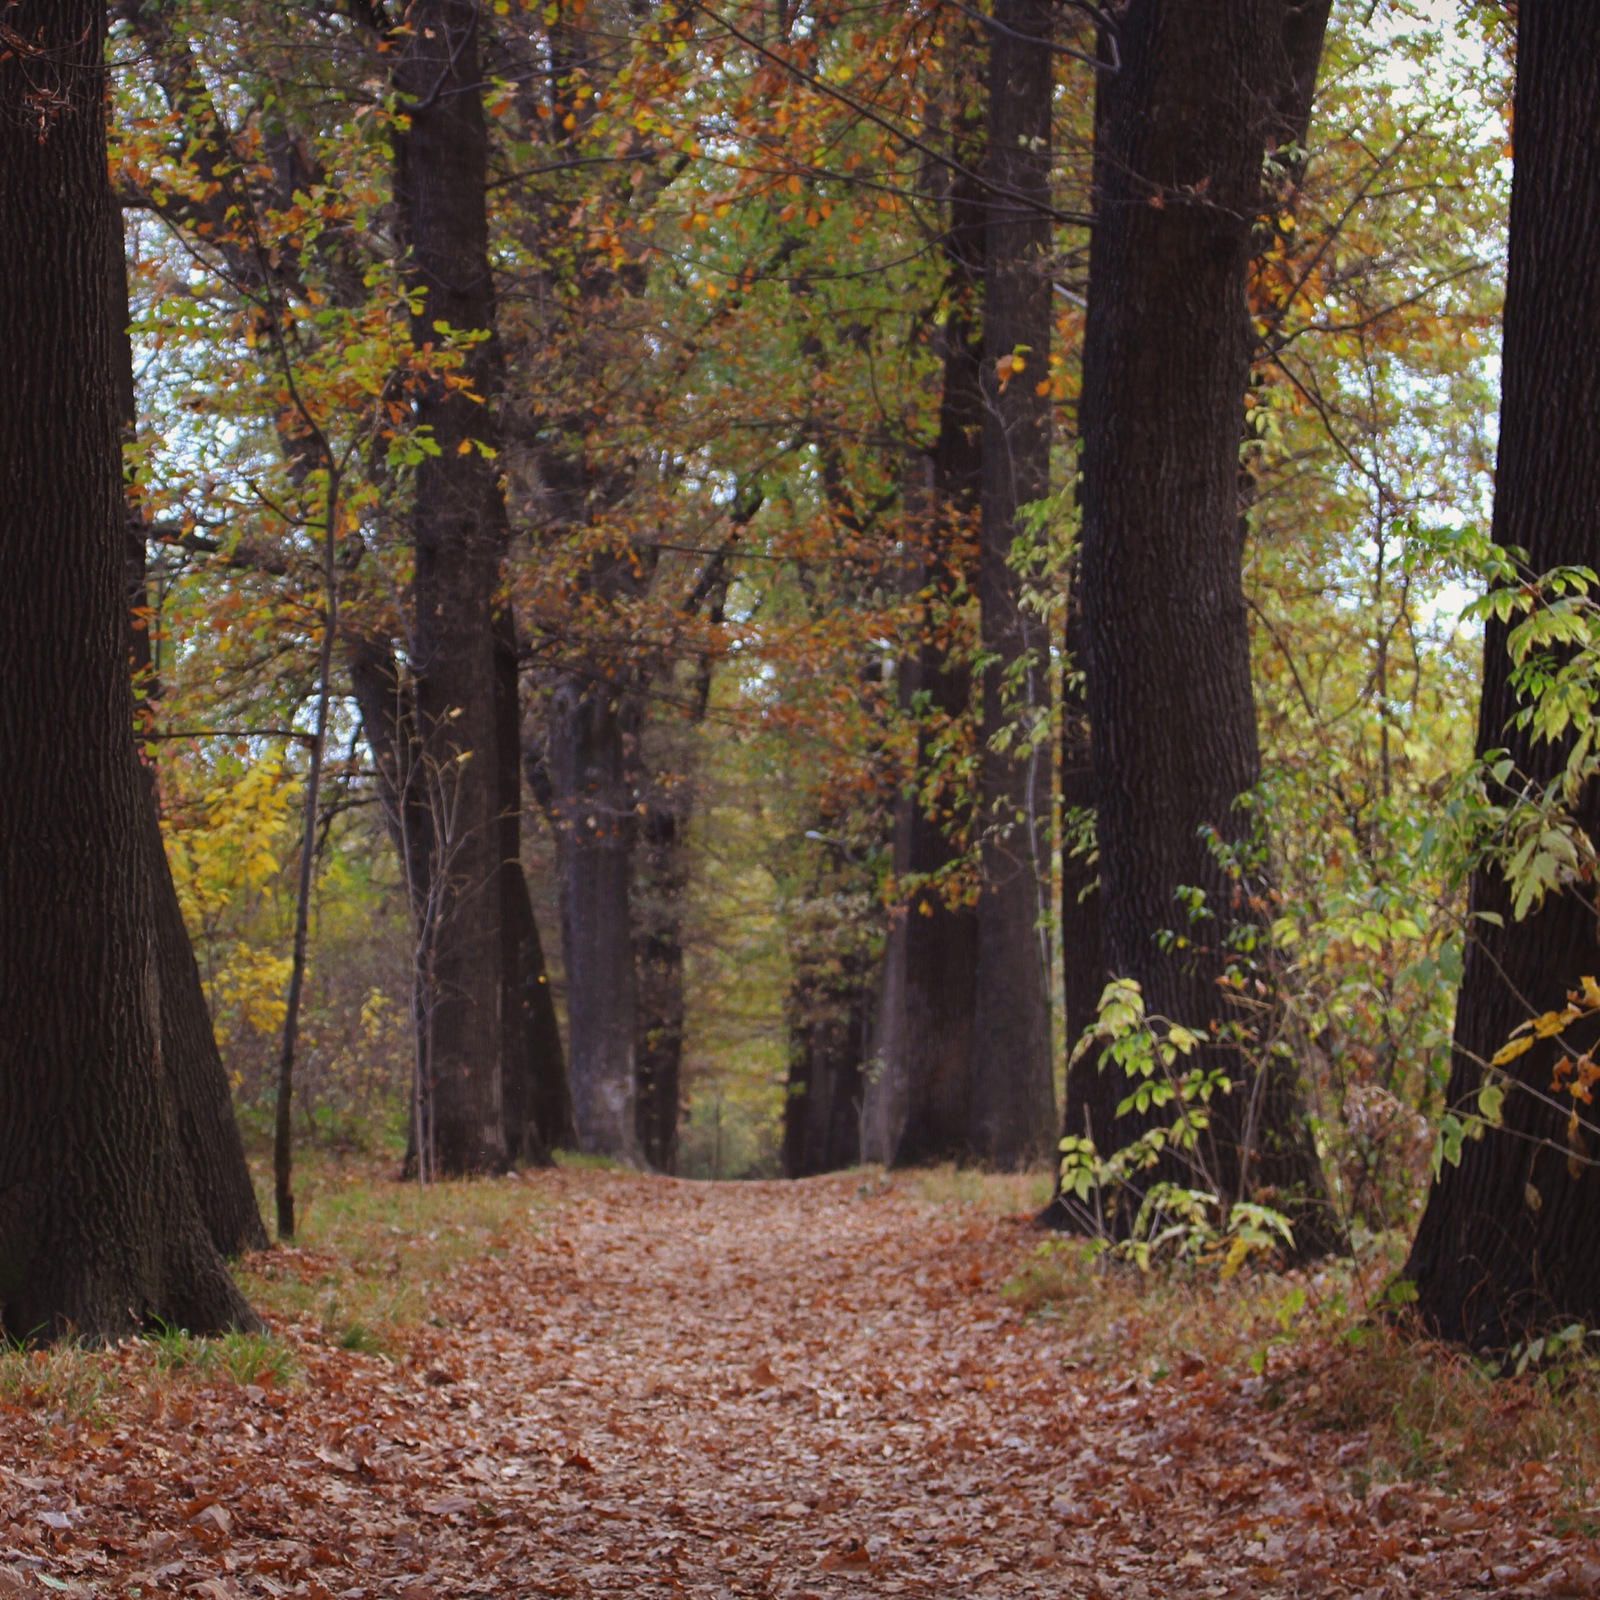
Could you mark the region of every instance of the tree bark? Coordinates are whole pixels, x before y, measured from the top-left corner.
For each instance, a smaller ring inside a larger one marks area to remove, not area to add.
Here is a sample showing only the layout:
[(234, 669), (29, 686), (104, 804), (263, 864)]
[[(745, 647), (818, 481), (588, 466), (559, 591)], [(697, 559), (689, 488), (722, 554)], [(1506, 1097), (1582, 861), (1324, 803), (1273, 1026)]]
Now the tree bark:
[[(1093, 813), (1095, 800), (1084, 669), (1086, 652), (1080, 561), (1072, 561), (1063, 644), (1064, 668), (1061, 721), (1060, 804), (1062, 817), (1061, 952), (1063, 979), (1064, 1040), (1067, 1057), (1062, 1133), (1070, 1137), (1089, 1137), (1102, 1154), (1116, 1150), (1116, 1110), (1127, 1091), (1126, 1080), (1099, 1066), (1097, 1050), (1072, 1059), (1079, 1040), (1096, 1019), (1099, 999), (1109, 978), (1105, 957), (1097, 866), (1074, 848), (1076, 825), (1085, 812)], [(1097, 1219), (1081, 1213), (1071, 1198), (1058, 1194), (1038, 1220), (1069, 1232), (1092, 1226)]]
[(0, 438), (0, 582), (13, 610), (0, 639), (0, 674), (7, 688), (0, 717), (0, 879), (13, 958), (0, 965), (0, 998), (7, 1019), (0, 1059), (0, 1326), (9, 1337), (117, 1338), (159, 1317), (202, 1333), (257, 1324), (209, 1239), (183, 1165), (175, 1114), (162, 1069), (159, 978), (148, 840), (149, 803), (133, 744), (114, 316), (108, 291), (115, 265), (104, 130), (103, 7), (83, 0), (23, 0), (8, 12), (9, 45), (0, 60)]
[(503, 1048), (502, 1071), (508, 1157), (530, 1165), (549, 1165), (552, 1145), (571, 1142), (571, 1109), (558, 1024), (538, 930), (522, 862), (521, 723), (516, 629), (510, 609), (502, 606), (495, 618), (495, 664), (500, 862)]
[[(979, 573), (981, 632), (987, 665), (981, 677), (981, 877), (977, 913), (977, 989), (970, 1091), (973, 1152), (992, 1166), (1012, 1168), (1043, 1157), (1052, 1147), (1056, 1117), (1053, 1091), (1046, 914), (1050, 879), (1050, 752), (1043, 742), (1029, 749), (1030, 737), (1049, 710), (1049, 651), (1041, 620), (1021, 604), (1021, 579), (1010, 560), (1020, 509), (1048, 491), (1050, 438), (1051, 236), (1048, 214), (1052, 98), (1051, 8), (1045, 0), (997, 0), (990, 29), (988, 207), (983, 316), (983, 471)], [(1009, 723), (1020, 733), (1004, 750), (992, 745)]]
[(635, 984), (630, 913), (630, 855), (635, 827), (635, 805), (628, 774), (620, 692), (604, 677), (571, 669), (559, 677), (550, 700), (547, 767), (562, 879), (562, 913), (567, 993), (569, 1074), (579, 1149), (636, 1164), (641, 1160), (636, 1107)]
[(433, 1168), (444, 1174), (500, 1170), (509, 1160), (503, 1095), (502, 818), (497, 732), (495, 614), (508, 527), (496, 468), (478, 447), (495, 445), (494, 408), (504, 383), (500, 350), (492, 335), (494, 300), (488, 253), (486, 191), (488, 150), (478, 58), (478, 6), (471, 0), (413, 0), (393, 79), (408, 108), (408, 125), (396, 142), (396, 204), (411, 284), (422, 296), (410, 330), (419, 351), (440, 344), (439, 324), (455, 332), (490, 336), (470, 348), (463, 364), (474, 394), (436, 377), (420, 382), (415, 417), (439, 448), (417, 467), (414, 494), (414, 654), (420, 774), (432, 816), (430, 878), (433, 890), (423, 1025), (428, 1038), (422, 1103)]
[[(512, 1025), (503, 1033), (503, 1090), (508, 1158), (537, 1163), (547, 1159), (549, 1150), (574, 1145), (564, 1058), (554, 1000), (520, 853), (521, 804), (516, 646), (509, 613), (501, 611), (496, 620), (497, 760), (519, 763), (515, 773), (500, 772), (502, 1003)], [(386, 828), (405, 872), (411, 909), (421, 931), (431, 892), (432, 820), (419, 774), (414, 700), (389, 637), (361, 630), (345, 630), (345, 665), (373, 759)]]
[[(1600, 156), (1592, 135), (1600, 114), (1600, 83), (1592, 69), (1600, 43), (1600, 12), (1551, 0), (1523, 0), (1518, 9), (1514, 161), (1504, 322), (1501, 413), (1492, 532), (1497, 545), (1524, 547), (1533, 573), (1566, 563), (1600, 565), (1600, 459), (1591, 436), (1600, 398)], [(1445, 1166), (1429, 1195), (1405, 1273), (1417, 1285), (1419, 1314), (1433, 1332), (1483, 1348), (1502, 1348), (1554, 1321), (1600, 1322), (1600, 1174), (1584, 1160), (1570, 1165), (1566, 1115), (1548, 1100), (1556, 1051), (1543, 1040), (1507, 1068), (1518, 1083), (1504, 1099), (1505, 1128), (1465, 1145), (1459, 1167)], [(1592, 887), (1551, 895), (1537, 912), (1516, 924), (1505, 879), (1490, 866), (1472, 877), (1469, 939), (1456, 1017), (1448, 1104), (1469, 1106), (1482, 1081), (1481, 1067), (1529, 1015), (1564, 1007), (1567, 991), (1600, 969)], [(1477, 750), (1506, 749), (1525, 775), (1546, 782), (1563, 766), (1568, 747), (1536, 743), (1509, 723), (1518, 705), (1510, 683), (1505, 624), (1487, 625)], [(1594, 838), (1600, 838), (1600, 792), (1592, 782), (1581, 796), (1575, 819)], [(1504, 918), (1501, 927), (1480, 919), (1485, 912)]]
[(643, 1157), (656, 1171), (676, 1172), (682, 1057), (686, 1020), (681, 914), (689, 878), (685, 839), (691, 795), (687, 775), (665, 775), (650, 785), (645, 795), (636, 844), (632, 892), (636, 997), (636, 1061), (638, 1140)]
[[(893, 915), (887, 932), (871, 1065), (862, 1093), (861, 1156), (890, 1167), (965, 1158), (970, 1151), (971, 1082), (977, 976), (977, 912), (970, 904), (952, 904), (937, 886), (918, 888)], [(947, 313), (941, 327), (942, 375), (938, 432), (931, 449), (914, 458), (907, 497), (923, 545), (906, 564), (908, 585), (929, 595), (927, 623), (931, 635), (956, 590), (975, 580), (972, 534), (980, 498), (983, 458), (982, 336), (980, 311), (985, 237), (985, 192), (975, 176), (958, 175), (951, 184), (945, 238)], [(957, 860), (971, 811), (944, 795), (928, 806), (921, 792), (932, 758), (930, 737), (920, 732), (910, 790), (896, 800), (892, 859), (897, 878), (932, 879)], [(931, 636), (899, 666), (899, 700), (902, 713), (910, 714), (918, 696), (926, 696), (929, 710), (950, 722), (966, 716), (972, 675), (943, 642)], [(970, 172), (982, 166), (984, 133), (981, 103), (952, 108), (952, 152)], [(979, 101), (976, 71), (967, 91)]]
[(154, 787), (147, 783), (143, 837), (153, 889), (155, 955), (160, 989), (160, 1055), (175, 1110), (179, 1145), (198, 1208), (214, 1246), (225, 1257), (267, 1247), (268, 1241), (236, 1121), (228, 1078), (219, 1054), (203, 987), (162, 841)]
[[(1245, 294), (1265, 151), (1296, 131), (1284, 126), (1283, 84), (1307, 82), (1306, 10), (1283, 0), (1132, 0), (1117, 15), (1119, 70), (1101, 76), (1095, 164), (1095, 204), (1082, 404), (1082, 551), (1090, 723), (1106, 965), (1142, 985), (1148, 1012), (1202, 1031), (1227, 1019), (1217, 984), (1227, 964), (1226, 935), (1256, 916), (1217, 863), (1202, 830), (1233, 844), (1250, 835), (1249, 818), (1236, 802), (1259, 778), (1246, 614), (1241, 585), (1238, 462), (1252, 340)], [(1224, 1199), (1265, 1187), (1301, 1219), (1301, 1248), (1314, 1248), (1329, 1235), (1322, 1178), (1289, 1070), (1272, 1058), (1250, 1151), (1243, 1148), (1251, 1094), (1239, 1091), (1216, 1104), (1212, 1164)], [(1184, 886), (1203, 889), (1210, 919), (1190, 926), (1178, 896)], [(1209, 1051), (1235, 1080), (1243, 1071), (1236, 1051)], [(1115, 1143), (1133, 1135), (1139, 1125), (1124, 1118)]]
[(780, 873), (780, 889), (787, 904), (787, 941), (791, 978), (785, 1005), (789, 1057), (783, 1123), (782, 1160), (786, 1176), (796, 1178), (856, 1165), (862, 1155), (863, 1095), (873, 1034), (882, 958), (878, 948), (872, 848), (849, 842), (840, 834), (861, 821), (831, 804), (820, 808), (813, 827), (794, 843), (796, 869), (792, 880)]

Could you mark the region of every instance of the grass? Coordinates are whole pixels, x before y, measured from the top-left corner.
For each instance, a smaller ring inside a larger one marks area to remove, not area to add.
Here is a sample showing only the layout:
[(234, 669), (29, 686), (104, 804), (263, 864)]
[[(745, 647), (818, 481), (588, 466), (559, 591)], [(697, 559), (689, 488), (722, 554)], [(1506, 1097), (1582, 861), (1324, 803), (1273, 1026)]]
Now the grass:
[(1309, 1272), (1245, 1271), (1228, 1280), (1199, 1274), (1141, 1275), (1128, 1266), (1096, 1262), (1086, 1241), (1058, 1239), (1040, 1243), (1005, 1289), (1022, 1311), (1068, 1323), (1067, 1357), (1073, 1364), (1122, 1376), (1138, 1370), (1153, 1381), (1209, 1369), (1215, 1378), (1300, 1426), (1344, 1437), (1346, 1484), (1358, 1496), (1374, 1485), (1405, 1482), (1461, 1494), (1531, 1473), (1559, 1499), (1565, 1526), (1600, 1534), (1600, 1361), (1580, 1357), (1520, 1376), (1500, 1376), (1470, 1353), (1421, 1337), (1385, 1312), (1384, 1288), (1400, 1264), (1401, 1240), (1385, 1236), (1371, 1242), (1359, 1262), (1331, 1262)]
[[(278, 1320), (311, 1324), (321, 1338), (346, 1350), (389, 1355), (410, 1327), (438, 1319), (438, 1291), (456, 1266), (508, 1250), (538, 1224), (539, 1196), (519, 1178), (423, 1186), (393, 1181), (394, 1164), (313, 1155), (295, 1173), (301, 1228), (292, 1250), (268, 1250), (235, 1265), (235, 1275), (251, 1304)], [(196, 1338), (179, 1328), (163, 1325), (109, 1350), (64, 1341), (45, 1347), (0, 1344), (0, 1403), (29, 1411), (44, 1425), (85, 1422), (98, 1427), (136, 1389), (155, 1395), (191, 1384), (224, 1382), (282, 1388), (301, 1382), (301, 1364), (291, 1340), (269, 1333), (237, 1332), (214, 1338)]]
[(1054, 1169), (1046, 1166), (1017, 1173), (988, 1173), (947, 1163), (941, 1166), (916, 1170), (903, 1175), (895, 1174), (886, 1179), (911, 1198), (931, 1204), (968, 1206), (991, 1215), (1035, 1214), (1048, 1204), (1054, 1192)]
[(101, 1416), (107, 1396), (117, 1385), (118, 1367), (111, 1353), (68, 1344), (36, 1348), (9, 1346), (0, 1351), (0, 1403), (37, 1413), (44, 1422), (93, 1420)]
[(299, 1380), (300, 1364), (289, 1344), (265, 1333), (233, 1333), (214, 1339), (195, 1338), (179, 1329), (162, 1326), (146, 1336), (109, 1348), (63, 1342), (41, 1347), (8, 1346), (0, 1350), (0, 1403), (31, 1412), (44, 1425), (84, 1422), (96, 1425), (108, 1421), (116, 1402), (135, 1386), (154, 1393), (194, 1382), (226, 1378), (240, 1385), (285, 1386)]
[(313, 1321), (325, 1339), (351, 1350), (389, 1353), (406, 1327), (437, 1319), (436, 1292), (453, 1267), (506, 1250), (536, 1222), (542, 1203), (533, 1187), (517, 1179), (419, 1184), (394, 1180), (394, 1166), (322, 1157), (302, 1162), (295, 1179), (299, 1227), (292, 1252), (270, 1252), (249, 1258), (236, 1272), (244, 1293), (258, 1309), (290, 1321)]

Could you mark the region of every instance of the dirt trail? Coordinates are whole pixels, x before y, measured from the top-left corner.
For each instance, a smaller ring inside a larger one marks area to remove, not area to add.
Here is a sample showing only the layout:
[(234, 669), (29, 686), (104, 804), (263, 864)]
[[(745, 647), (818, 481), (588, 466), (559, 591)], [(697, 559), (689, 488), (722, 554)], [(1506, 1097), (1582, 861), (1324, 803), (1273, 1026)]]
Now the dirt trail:
[(1032, 1242), (1022, 1225), (848, 1175), (796, 1184), (706, 1185), (570, 1171), (524, 1180), (538, 1220), (506, 1233), (502, 1249), (456, 1272), (438, 1308), (446, 1327), (423, 1329), (399, 1362), (335, 1349), (301, 1334), (306, 1383), (280, 1391), (222, 1383), (157, 1397), (137, 1424), (45, 1432), (19, 1410), (0, 1415), (0, 1594), (336, 1595), (341, 1597), (862, 1595), (1239, 1596), (1591, 1593), (1600, 1570), (1578, 1546), (1519, 1531), (1508, 1567), (1493, 1522), (1423, 1498), (1352, 1500), (1335, 1458), (1345, 1439), (1302, 1429), (1202, 1366), (1161, 1376), (1077, 1367), (1070, 1323), (1021, 1317), (998, 1292)]

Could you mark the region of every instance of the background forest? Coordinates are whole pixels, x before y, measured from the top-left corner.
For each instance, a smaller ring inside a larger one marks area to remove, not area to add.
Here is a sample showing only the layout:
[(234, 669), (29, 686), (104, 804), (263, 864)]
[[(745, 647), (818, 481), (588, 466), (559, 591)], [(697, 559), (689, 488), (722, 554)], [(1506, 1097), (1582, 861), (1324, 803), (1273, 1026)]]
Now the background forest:
[[(1095, 46), (1092, 15), (1063, 13), (1050, 111), (1050, 356), (1011, 377), (1049, 399), (1049, 486), (1008, 556), (1054, 692), (983, 707), (963, 687), (982, 655), (972, 497), (929, 532), (929, 484), (965, 469), (944, 459), (957, 347), (976, 348), (983, 246), (972, 242), (970, 171), (983, 162), (982, 24), (959, 7), (492, 6), (479, 19), (493, 332), (438, 319), (419, 352), (391, 146), (405, 115), (382, 10), (138, 2), (116, 7), (114, 158), (126, 223), (138, 420), (130, 453), (148, 550), (146, 752), (159, 774), (165, 842), (242, 1119), (262, 1137), (271, 1123), (295, 914), (295, 869), (331, 574), (338, 596), (295, 1101), (296, 1138), (400, 1151), (414, 1093), (414, 921), (368, 674), (403, 691), (415, 642), (412, 499), (446, 432), (410, 399), (425, 381), (489, 406), (492, 426), (457, 443), (504, 485), (506, 560), (498, 614), (515, 651), (523, 865), (569, 1069), (604, 1076), (630, 1050), (644, 1075), (638, 1138), (654, 1164), (691, 1176), (763, 1176), (859, 1160), (855, 1115), (884, 1063), (883, 961), (907, 915), (971, 916), (983, 852), (978, 751), (1009, 739), (1068, 760), (1052, 779), (1035, 929), (1049, 957), (1054, 1097), (1100, 984), (1062, 971), (1063, 928), (1094, 869), (1092, 813), (1070, 792), (1078, 661), (1062, 629), (1072, 602)], [(1402, 1228), (1418, 1205), (1444, 1089), (1464, 905), (1460, 865), (1437, 838), (1441, 801), (1470, 758), (1481, 628), (1462, 608), (1483, 587), (1507, 191), (1508, 37), (1494, 17), (1447, 5), (1335, 5), (1309, 135), (1253, 267), (1244, 583), (1262, 758), (1257, 812), (1273, 871), (1270, 959), (1289, 1005), (1339, 1212), (1348, 1224)], [(798, 1095), (847, 1113), (808, 1129)], [(911, 839), (917, 809), (938, 821), (939, 849)], [(339, 465), (333, 513), (317, 450)]]

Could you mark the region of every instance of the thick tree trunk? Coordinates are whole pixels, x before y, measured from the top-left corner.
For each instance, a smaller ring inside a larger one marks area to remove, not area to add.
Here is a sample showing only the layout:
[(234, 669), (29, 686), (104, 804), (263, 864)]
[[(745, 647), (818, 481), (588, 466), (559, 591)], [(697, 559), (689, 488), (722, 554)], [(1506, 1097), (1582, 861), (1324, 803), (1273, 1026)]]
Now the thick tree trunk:
[(633, 1163), (641, 1159), (636, 1110), (635, 999), (630, 910), (630, 856), (636, 819), (618, 693), (605, 678), (573, 671), (562, 674), (551, 696), (547, 766), (562, 878), (562, 913), (567, 995), (569, 1075), (579, 1149)]
[(160, 1053), (159, 982), (149, 850), (150, 806), (133, 744), (114, 321), (107, 287), (115, 267), (104, 132), (103, 7), (80, 0), (26, 0), (9, 8), (7, 52), (0, 56), (0, 474), (0, 583), (13, 608), (0, 640), (0, 765), (0, 876), (11, 959), (0, 964), (0, 1001), (7, 1017), (0, 1055), (0, 1326), (8, 1337), (116, 1338), (158, 1317), (203, 1333), (255, 1323), (207, 1234), (186, 1175)]
[[(183, 1157), (200, 1212), (214, 1245), (225, 1257), (267, 1247), (268, 1242), (235, 1117), (227, 1074), (218, 1052), (209, 1009), (162, 840), (159, 822), (159, 796), (153, 770), (142, 773), (147, 798), (147, 824), (142, 835), (153, 894), (155, 944), (160, 992), (161, 1059), (173, 1101)], [(123, 524), (123, 544), (130, 623), (130, 663), (139, 723), (146, 723), (159, 688), (153, 670), (147, 578), (145, 529), (134, 492), (129, 493)], [(111, 296), (119, 404), (124, 442), (133, 441), (137, 414), (121, 212), (111, 210)]]
[[(417, 467), (414, 502), (414, 649), (419, 770), (431, 816), (431, 923), (422, 1022), (427, 1041), (422, 1102), (429, 1168), (446, 1174), (500, 1170), (508, 1160), (503, 1091), (502, 828), (496, 704), (495, 621), (499, 577), (507, 539), (504, 501), (493, 462), (477, 446), (495, 443), (494, 407), (504, 383), (499, 348), (492, 336), (471, 348), (464, 368), (479, 399), (440, 379), (421, 382), (415, 418), (439, 447)], [(397, 139), (396, 202), (411, 284), (423, 294), (411, 333), (419, 350), (439, 343), (438, 324), (466, 333), (493, 333), (493, 303), (486, 210), (487, 142), (478, 54), (478, 6), (471, 0), (414, 0), (393, 79), (408, 104), (409, 126)]]
[[(1218, 987), (1229, 929), (1249, 917), (1201, 834), (1209, 828), (1226, 843), (1246, 837), (1250, 821), (1236, 802), (1259, 778), (1246, 616), (1240, 580), (1238, 458), (1252, 337), (1245, 297), (1264, 152), (1285, 136), (1280, 94), (1292, 44), (1298, 51), (1293, 72), (1304, 78), (1303, 9), (1282, 0), (1133, 0), (1117, 15), (1119, 70), (1102, 76), (1083, 395), (1083, 580), (1089, 650), (1088, 691), (1106, 965), (1142, 984), (1148, 1011), (1202, 1031), (1221, 1015)], [(1226, 1198), (1265, 1187), (1301, 1219), (1301, 1248), (1314, 1248), (1329, 1237), (1322, 1178), (1288, 1070), (1273, 1061), (1249, 1155), (1242, 1149), (1251, 1093), (1237, 1092), (1217, 1105), (1211, 1175)], [(1178, 890), (1201, 888), (1212, 919), (1190, 928)], [(1239, 1079), (1239, 1056), (1218, 1049), (1215, 1062)], [(1163, 944), (1164, 931), (1184, 935), (1185, 944)]]
[[(971, 1081), (977, 974), (977, 912), (970, 904), (952, 905), (937, 888), (917, 890), (893, 916), (887, 933), (871, 1065), (862, 1091), (861, 1156), (891, 1166), (962, 1159), (970, 1152)], [(907, 509), (921, 512), (923, 548), (907, 564), (908, 585), (930, 595), (928, 630), (934, 632), (957, 587), (973, 583), (972, 535), (981, 492), (984, 403), (981, 380), (982, 340), (979, 319), (986, 221), (984, 190), (975, 177), (958, 177), (951, 186), (944, 246), (950, 307), (940, 331), (943, 365), (938, 434), (931, 449), (913, 462)], [(932, 878), (955, 861), (970, 812), (942, 796), (930, 811), (921, 793), (932, 756), (928, 734), (919, 735), (911, 792), (899, 796), (894, 815), (893, 861), (897, 877)], [(970, 671), (932, 636), (899, 667), (899, 701), (904, 714), (925, 694), (930, 711), (952, 721), (966, 715), (971, 691)], [(977, 105), (953, 110), (952, 151), (971, 170), (982, 166), (983, 118)]]
[[(1052, 322), (1048, 203), (1052, 98), (1051, 8), (1046, 0), (997, 0), (990, 29), (988, 205), (982, 382), (985, 402), (979, 588), (982, 640), (989, 663), (981, 679), (981, 880), (978, 904), (977, 987), (971, 1082), (973, 1152), (992, 1166), (1013, 1167), (1041, 1158), (1052, 1148), (1055, 1128), (1046, 921), (1050, 878), (1050, 752), (1045, 742), (1029, 748), (1034, 719), (1049, 719), (1049, 652), (1042, 621), (1021, 605), (1021, 579), (1010, 562), (1020, 508), (1043, 497), (1048, 490), (1050, 438), (1049, 357)], [(993, 740), (1010, 724), (1019, 733), (1005, 749), (993, 749)]]
[[(1600, 453), (1594, 449), (1593, 418), (1600, 413), (1600, 151), (1592, 134), (1600, 119), (1600, 11), (1553, 0), (1522, 0), (1518, 13), (1515, 143), (1493, 535), (1497, 545), (1524, 547), (1534, 573), (1567, 563), (1600, 566)], [(1420, 1316), (1437, 1333), (1482, 1347), (1503, 1348), (1551, 1321), (1600, 1323), (1600, 1175), (1591, 1164), (1592, 1135), (1575, 1140), (1586, 1158), (1571, 1163), (1566, 1116), (1550, 1095), (1555, 1049), (1541, 1041), (1507, 1068), (1526, 1089), (1511, 1088), (1504, 1102), (1505, 1129), (1465, 1145), (1459, 1167), (1446, 1166), (1431, 1190), (1406, 1270), (1417, 1287)], [(1470, 937), (1456, 1019), (1449, 1103), (1469, 1107), (1482, 1080), (1480, 1067), (1530, 1015), (1560, 1008), (1582, 977), (1600, 974), (1592, 885), (1550, 897), (1536, 913), (1516, 924), (1502, 875), (1486, 867), (1472, 881)], [(1492, 620), (1486, 629), (1478, 750), (1506, 748), (1524, 774), (1546, 781), (1563, 765), (1567, 747), (1533, 743), (1527, 732), (1509, 725), (1517, 703), (1508, 679), (1507, 627)], [(1576, 819), (1592, 838), (1600, 838), (1600, 792), (1592, 782), (1581, 797)]]

